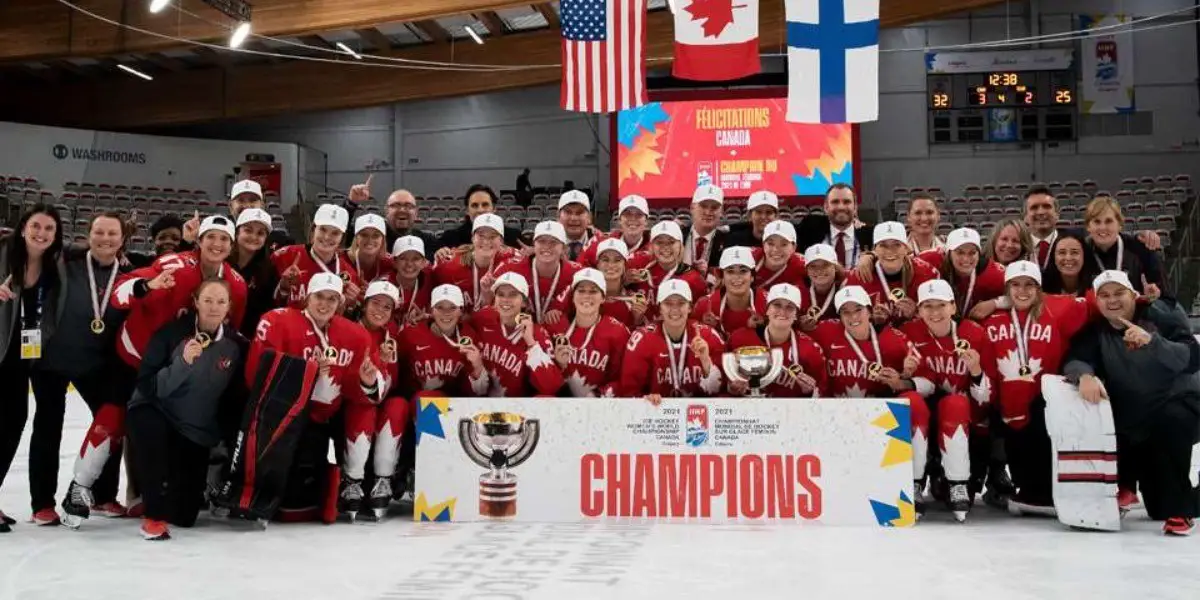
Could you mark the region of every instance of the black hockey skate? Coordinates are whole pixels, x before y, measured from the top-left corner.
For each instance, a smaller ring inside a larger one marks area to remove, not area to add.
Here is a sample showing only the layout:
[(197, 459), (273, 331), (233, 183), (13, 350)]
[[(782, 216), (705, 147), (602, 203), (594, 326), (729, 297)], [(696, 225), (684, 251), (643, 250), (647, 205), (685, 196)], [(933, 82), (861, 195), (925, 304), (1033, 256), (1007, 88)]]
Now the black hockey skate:
[(72, 481), (68, 491), (62, 503), (64, 514), (62, 520), (64, 525), (72, 529), (79, 529), (84, 521), (90, 517), (90, 507), (94, 505), (94, 498), (92, 492), (89, 488)]
[(926, 483), (922, 480), (914, 480), (913, 495), (913, 500), (916, 520), (920, 521), (924, 515), (927, 507), (924, 490)]
[(347, 515), (352, 523), (356, 521), (358, 512), (362, 509), (364, 494), (362, 487), (362, 481), (359, 479), (351, 479), (343, 474), (340, 484), (340, 488), (338, 502), (338, 507), (339, 513), (343, 513)]
[(948, 507), (953, 514), (956, 520), (961, 523), (965, 521), (972, 503), (968, 488), (968, 484), (964, 482), (950, 482), (948, 496), (946, 502)]
[(389, 506), (393, 495), (390, 477), (378, 477), (375, 482), (371, 492), (369, 502), (375, 521), (380, 522), (386, 518)]
[(1016, 493), (1015, 487), (1008, 474), (1006, 467), (1002, 464), (992, 464), (988, 473), (986, 488), (983, 498), (984, 502), (991, 506), (1004, 510), (1008, 509), (1009, 501)]

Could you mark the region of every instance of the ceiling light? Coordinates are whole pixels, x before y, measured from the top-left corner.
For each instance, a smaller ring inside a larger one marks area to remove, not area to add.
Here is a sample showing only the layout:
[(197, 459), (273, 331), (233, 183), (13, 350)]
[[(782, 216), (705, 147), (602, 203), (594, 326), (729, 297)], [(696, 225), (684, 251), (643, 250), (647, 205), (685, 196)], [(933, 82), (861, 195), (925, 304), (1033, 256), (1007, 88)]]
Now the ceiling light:
[(336, 42), (336, 46), (348, 54), (359, 60), (362, 60), (362, 56), (353, 50), (345, 44), (341, 42)]
[(141, 78), (148, 81), (152, 81), (153, 77), (133, 68), (123, 64), (117, 64), (118, 68), (129, 73), (133, 75)]
[(151, 0), (149, 10), (152, 13), (158, 13), (165, 9), (169, 5), (171, 0)]
[(478, 44), (482, 44), (484, 43), (480, 36), (474, 31), (473, 27), (469, 26), (464, 27), (464, 28), (470, 37)]
[(239, 48), (247, 38), (251, 31), (251, 24), (247, 21), (243, 21), (237, 25), (230, 38), (229, 45), (230, 48)]

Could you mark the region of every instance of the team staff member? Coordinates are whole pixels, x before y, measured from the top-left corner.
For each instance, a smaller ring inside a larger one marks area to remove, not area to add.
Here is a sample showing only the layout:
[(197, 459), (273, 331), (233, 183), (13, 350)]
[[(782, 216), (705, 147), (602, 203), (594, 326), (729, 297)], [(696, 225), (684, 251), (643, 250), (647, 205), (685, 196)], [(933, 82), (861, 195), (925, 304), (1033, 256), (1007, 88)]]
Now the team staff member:
[[(763, 390), (766, 395), (774, 397), (820, 397), (824, 392), (826, 378), (824, 354), (820, 347), (812, 338), (795, 330), (802, 292), (796, 286), (782, 282), (772, 287), (767, 297), (766, 324), (740, 329), (730, 336), (729, 347), (733, 351), (750, 346), (766, 347), (770, 350), (778, 349), (783, 352), (785, 372), (774, 382)], [(748, 390), (748, 384), (731, 382), (728, 387), (731, 394), (744, 395)]]
[(604, 235), (592, 226), (589, 198), (585, 193), (579, 190), (568, 190), (561, 195), (558, 202), (558, 222), (564, 227), (566, 250), (566, 259), (573, 261), (578, 261), (585, 247), (590, 244), (592, 240)]
[(608, 239), (619, 239), (625, 244), (627, 257), (640, 252), (649, 252), (650, 238), (647, 223), (649, 212), (648, 203), (644, 197), (636, 195), (630, 195), (621, 199), (618, 207), (617, 216), (620, 227), (608, 233), (595, 236), (587, 244), (578, 261), (582, 266), (591, 267), (598, 267), (598, 252), (599, 244)]
[[(22, 436), (28, 414), (28, 393), (33, 356), (40, 354), (41, 344), (39, 337), (51, 338), (55, 321), (41, 318), (54, 305), (60, 283), (56, 265), (63, 246), (61, 220), (57, 211), (50, 205), (36, 204), (23, 213), (14, 231), (0, 240), (0, 487), (2, 487)], [(35, 516), (34, 523), (41, 525), (57, 524), (59, 519), (52, 509)], [(8, 532), (15, 521), (0, 511), (0, 532)]]
[(270, 257), (271, 253), (267, 246), (267, 240), (272, 230), (272, 221), (270, 215), (260, 208), (249, 208), (242, 211), (237, 218), (235, 243), (228, 260), (229, 264), (246, 280), (247, 296), (245, 313), (240, 331), (248, 339), (253, 336), (254, 330), (263, 314), (274, 308), (274, 294), (279, 279)]
[(909, 235), (907, 243), (913, 254), (920, 255), (926, 252), (944, 249), (946, 240), (935, 234), (940, 220), (940, 212), (936, 201), (933, 196), (923, 192), (912, 195), (906, 218)]
[(316, 273), (330, 273), (343, 280), (345, 307), (352, 308), (357, 305), (362, 283), (353, 265), (340, 251), (343, 238), (348, 226), (348, 214), (344, 208), (329, 203), (319, 207), (314, 216), (310, 244), (305, 245), (299, 244), (288, 246), (275, 251), (271, 259), (279, 275), (280, 280), (276, 294), (276, 302), (295, 308), (303, 308), (310, 294), (307, 288), (307, 281)]
[(605, 304), (606, 284), (604, 276), (597, 269), (585, 268), (575, 274), (569, 291), (572, 301), (572, 318), (560, 320), (546, 328), (554, 341), (554, 356), (563, 373), (571, 397), (599, 397), (607, 388), (608, 384), (616, 380), (620, 373), (624, 353), (630, 334), (626, 326), (615, 319), (602, 314), (602, 308)]
[(1138, 474), (1149, 518), (1164, 521), (1163, 532), (1169, 535), (1188, 535), (1195, 530), (1195, 519), (1200, 508), (1200, 492), (1191, 477), (1195, 476), (1192, 454), (1200, 435), (1200, 349), (1183, 312), (1177, 307), (1160, 300), (1148, 304), (1138, 303), (1135, 287), (1125, 272), (1112, 270), (1102, 272), (1094, 281), (1095, 300), (1103, 319), (1092, 324), (1073, 340), (1063, 375), (1078, 384), (1081, 395), (1088, 402), (1110, 401), (1118, 438), (1118, 452), (1128, 456)]
[(827, 191), (823, 207), (823, 215), (812, 214), (805, 217), (797, 224), (797, 247), (807, 248), (818, 243), (827, 244), (834, 248), (838, 263), (845, 269), (856, 269), (861, 254), (870, 250), (874, 245), (872, 237), (873, 230), (862, 225), (858, 220), (857, 204), (853, 187), (844, 183), (834, 183)]
[(682, 230), (681, 240), (683, 247), (681, 258), (682, 263), (691, 266), (707, 278), (709, 274), (709, 266), (717, 263), (726, 244), (727, 231), (720, 229), (724, 197), (723, 191), (719, 187), (712, 185), (701, 185), (694, 192), (691, 204), (691, 224)]
[[(466, 208), (465, 222), (455, 228), (444, 231), (438, 241), (440, 249), (437, 256), (439, 260), (445, 260), (457, 249), (461, 246), (471, 244), (475, 228), (475, 219), (480, 215), (494, 213), (499, 202), (499, 198), (491, 188), (482, 184), (474, 184), (468, 188), (464, 196)], [(502, 231), (503, 243), (511, 248), (517, 249), (523, 247), (520, 241), (521, 231), (515, 228), (505, 227)]]
[(693, 317), (712, 327), (721, 335), (727, 335), (745, 327), (757, 327), (764, 323), (767, 302), (765, 289), (753, 286), (755, 274), (751, 249), (746, 247), (729, 247), (723, 250), (719, 267), (722, 274), (721, 280), (712, 293), (699, 299), (694, 310)]

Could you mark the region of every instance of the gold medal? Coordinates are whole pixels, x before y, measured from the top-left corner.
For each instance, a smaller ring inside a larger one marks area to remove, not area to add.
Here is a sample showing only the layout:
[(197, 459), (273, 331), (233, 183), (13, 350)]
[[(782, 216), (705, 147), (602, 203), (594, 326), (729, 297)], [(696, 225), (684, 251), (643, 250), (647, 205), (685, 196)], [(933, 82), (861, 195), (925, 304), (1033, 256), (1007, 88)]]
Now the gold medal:
[(958, 351), (963, 352), (971, 349), (969, 341), (965, 339), (960, 339), (955, 343), (955, 347)]
[(1022, 377), (1027, 377), (1032, 373), (1031, 368), (1027, 365), (1022, 365), (1019, 369), (1018, 374)]
[(648, 269), (638, 269), (630, 272), (630, 279), (634, 281), (648, 281), (651, 279), (651, 275)]
[(390, 353), (394, 353), (396, 349), (396, 344), (395, 340), (389, 339), (386, 339), (381, 346), (382, 349)]
[(324, 356), (328, 359), (332, 360), (337, 358), (338, 354), (338, 350), (331, 346), (324, 349)]
[(633, 294), (633, 301), (636, 303), (643, 304), (647, 304), (647, 294), (642, 291), (638, 291)]
[(879, 362), (873, 362), (868, 365), (867, 369), (868, 377), (874, 379), (878, 377), (881, 372), (883, 367)]
[(804, 373), (803, 367), (799, 364), (792, 364), (787, 370), (793, 380), (799, 383), (799, 376)]
[(906, 291), (902, 288), (894, 288), (889, 291), (891, 297), (896, 301), (903, 300), (906, 296)]
[(202, 349), (206, 349), (211, 343), (212, 339), (210, 335), (205, 332), (198, 332), (195, 337), (195, 341), (200, 345)]
[(521, 325), (531, 320), (530, 315), (526, 313), (521, 313), (517, 315), (515, 320), (517, 325)]
[(467, 347), (472, 345), (473, 343), (472, 339), (466, 336), (461, 336), (458, 341), (458, 345), (462, 347)]
[(350, 279), (350, 274), (346, 272), (342, 272), (339, 274), (344, 284), (349, 283)]
[(815, 306), (811, 306), (806, 313), (809, 318), (813, 319), (817, 319), (821, 312), (821, 308)]
[(554, 336), (553, 340), (555, 346), (562, 346), (569, 345), (570, 341), (567, 335), (559, 334)]
[(106, 327), (104, 321), (101, 319), (94, 319), (91, 321), (90, 328), (94, 334), (99, 335), (104, 332)]

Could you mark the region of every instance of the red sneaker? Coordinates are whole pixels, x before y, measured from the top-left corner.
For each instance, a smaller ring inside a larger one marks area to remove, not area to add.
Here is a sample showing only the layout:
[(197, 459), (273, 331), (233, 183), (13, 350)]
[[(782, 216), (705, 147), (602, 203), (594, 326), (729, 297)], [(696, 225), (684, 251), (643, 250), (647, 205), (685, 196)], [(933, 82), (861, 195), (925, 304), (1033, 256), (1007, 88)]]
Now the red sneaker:
[(132, 518), (140, 518), (144, 516), (145, 509), (144, 505), (139, 497), (133, 501), (125, 511), (125, 516)]
[(60, 516), (58, 514), (53, 508), (45, 508), (34, 513), (31, 520), (35, 525), (42, 526), (57, 526), (61, 524)]
[(1163, 527), (1164, 534), (1178, 536), (1189, 536), (1195, 529), (1194, 519), (1185, 517), (1173, 517), (1167, 519)]
[(1117, 498), (1120, 513), (1123, 517), (1127, 512), (1140, 508), (1140, 503), (1136, 491), (1122, 488), (1118, 492)]
[(90, 515), (112, 518), (123, 518), (127, 516), (128, 511), (125, 506), (116, 501), (111, 501), (90, 507)]
[(144, 518), (142, 523), (141, 532), (143, 539), (150, 541), (166, 540), (170, 539), (169, 527), (165, 521), (161, 521), (148, 518)]

